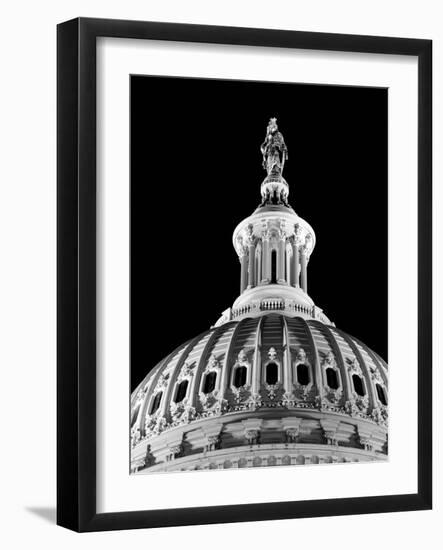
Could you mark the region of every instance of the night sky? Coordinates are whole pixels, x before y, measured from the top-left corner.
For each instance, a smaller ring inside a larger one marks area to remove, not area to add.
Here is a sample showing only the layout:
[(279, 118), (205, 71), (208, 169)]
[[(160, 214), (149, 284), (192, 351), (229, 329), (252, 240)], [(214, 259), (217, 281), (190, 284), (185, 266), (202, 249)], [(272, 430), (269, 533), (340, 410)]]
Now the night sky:
[(289, 201), (294, 210), (314, 228), (317, 242), (308, 267), (308, 291), (313, 300), (339, 328), (360, 339), (387, 360), (387, 89), (139, 76), (131, 76), (131, 382), (133, 389), (157, 362), (187, 340), (208, 329), (239, 295), (240, 265), (232, 244), (232, 232), (238, 223), (253, 212), (260, 202), (260, 185), (266, 174), (261, 165), (260, 145), (264, 139), (269, 118), (275, 116), (288, 148), (289, 158), (283, 171), (290, 188)]

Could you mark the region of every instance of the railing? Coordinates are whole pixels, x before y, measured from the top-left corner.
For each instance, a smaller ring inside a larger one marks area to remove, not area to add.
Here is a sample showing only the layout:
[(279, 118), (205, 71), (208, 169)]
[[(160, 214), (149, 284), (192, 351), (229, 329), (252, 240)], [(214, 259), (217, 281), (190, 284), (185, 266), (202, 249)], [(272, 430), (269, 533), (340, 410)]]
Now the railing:
[(233, 319), (252, 313), (262, 311), (284, 311), (284, 310), (303, 315), (316, 319), (328, 325), (334, 325), (320, 309), (314, 306), (310, 307), (299, 304), (295, 301), (280, 299), (267, 299), (253, 302), (232, 310), (230, 318)]
[(248, 313), (251, 311), (252, 307), (250, 304), (249, 304), (242, 307), (232, 310), (232, 319), (234, 319), (238, 317)]
[(284, 300), (278, 299), (267, 299), (269, 300), (265, 300), (261, 301), (260, 306), (260, 310), (284, 310), (285, 308), (285, 304)]
[(291, 302), (287, 305), (287, 309), (296, 313), (301, 313), (309, 316), (313, 316), (313, 308), (311, 308), (292, 302)]

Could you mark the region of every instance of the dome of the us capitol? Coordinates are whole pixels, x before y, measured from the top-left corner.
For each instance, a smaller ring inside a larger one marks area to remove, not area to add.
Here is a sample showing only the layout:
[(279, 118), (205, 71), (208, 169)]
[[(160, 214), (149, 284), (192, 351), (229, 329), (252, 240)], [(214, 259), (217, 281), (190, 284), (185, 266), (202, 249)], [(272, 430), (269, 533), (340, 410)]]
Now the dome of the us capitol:
[(131, 472), (171, 471), (387, 460), (388, 370), (385, 361), (362, 342), (339, 329), (312, 300), (307, 291), (308, 276), (307, 268), (316, 238), (312, 227), (295, 213), (288, 203), (289, 187), (282, 174), (288, 151), (275, 120), (271, 119), (261, 149), (266, 176), (261, 186), (262, 203), (253, 214), (238, 225), (234, 232), (233, 243), (240, 260), (240, 295), (211, 328), (175, 349), (150, 371), (131, 396)]

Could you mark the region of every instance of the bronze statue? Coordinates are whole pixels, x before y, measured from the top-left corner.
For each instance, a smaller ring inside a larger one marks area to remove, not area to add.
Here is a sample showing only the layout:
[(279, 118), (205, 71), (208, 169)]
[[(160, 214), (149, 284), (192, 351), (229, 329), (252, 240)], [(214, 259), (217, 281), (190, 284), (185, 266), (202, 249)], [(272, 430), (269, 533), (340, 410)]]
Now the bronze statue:
[(267, 170), (268, 176), (281, 176), (283, 171), (284, 164), (288, 157), (288, 151), (284, 141), (283, 135), (278, 131), (277, 120), (276, 118), (271, 118), (267, 127), (267, 132), (265, 140), (261, 146), (261, 150), (263, 157), (263, 168)]

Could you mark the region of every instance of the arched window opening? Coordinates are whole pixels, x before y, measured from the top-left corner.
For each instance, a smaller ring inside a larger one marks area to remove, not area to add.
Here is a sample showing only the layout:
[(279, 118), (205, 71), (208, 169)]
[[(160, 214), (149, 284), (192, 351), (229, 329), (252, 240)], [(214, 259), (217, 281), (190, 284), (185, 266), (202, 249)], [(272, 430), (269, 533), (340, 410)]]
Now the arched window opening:
[(140, 403), (135, 409), (132, 416), (131, 421), (131, 428), (133, 427), (137, 419), (140, 408)]
[(277, 252), (276, 250), (272, 250), (271, 255), (271, 283), (276, 285), (277, 281)]
[(217, 374), (215, 371), (210, 371), (212, 372), (207, 373), (205, 377), (203, 391), (204, 395), (210, 393), (215, 390), (215, 386)]
[(308, 385), (310, 381), (309, 370), (308, 366), (304, 364), (301, 364), (297, 365), (297, 379), (299, 384), (304, 386)]
[(237, 388), (244, 386), (246, 384), (247, 368), (244, 366), (239, 366), (235, 369), (234, 378), (234, 386)]
[(332, 368), (328, 367), (326, 370), (327, 385), (332, 389), (335, 390), (339, 388), (338, 376), (337, 375), (336, 371)]
[(184, 380), (178, 385), (176, 393), (175, 402), (176, 403), (180, 403), (185, 397), (187, 392), (188, 384), (188, 380)]
[(272, 362), (266, 366), (266, 383), (270, 385), (274, 385), (277, 383), (278, 379), (278, 366), (276, 363)]
[(155, 396), (152, 402), (149, 414), (154, 414), (158, 409), (160, 405), (163, 393), (164, 392), (158, 392)]
[(386, 394), (383, 387), (379, 384), (376, 384), (376, 389), (379, 401), (384, 405), (387, 406), (387, 401)]
[(353, 373), (352, 378), (355, 391), (359, 396), (363, 396), (365, 395), (365, 391), (362, 378), (358, 375)]

